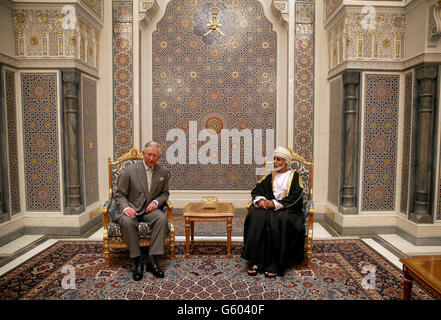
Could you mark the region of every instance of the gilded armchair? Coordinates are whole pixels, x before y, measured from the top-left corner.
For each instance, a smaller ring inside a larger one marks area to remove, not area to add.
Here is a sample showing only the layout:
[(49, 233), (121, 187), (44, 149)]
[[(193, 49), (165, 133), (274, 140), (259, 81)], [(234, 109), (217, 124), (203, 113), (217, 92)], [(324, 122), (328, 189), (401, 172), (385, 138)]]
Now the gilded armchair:
[[(110, 251), (113, 249), (126, 249), (127, 247), (122, 235), (121, 228), (113, 219), (117, 206), (113, 198), (116, 190), (118, 179), (122, 172), (129, 166), (138, 161), (142, 161), (143, 158), (141, 153), (134, 147), (132, 147), (129, 152), (120, 157), (115, 161), (111, 161), (110, 156), (108, 159), (109, 194), (109, 196), (103, 207), (103, 223), (104, 227), (103, 244), (105, 262), (106, 266), (110, 266)], [(167, 214), (169, 222), (169, 231), (165, 239), (165, 243), (169, 245), (170, 251), (170, 258), (174, 260), (175, 244), (175, 232), (173, 224), (172, 213), (173, 207), (170, 201), (168, 201), (163, 210)], [(138, 226), (139, 246), (144, 247), (150, 245), (151, 229), (147, 222), (140, 222)]]
[[(292, 149), (288, 148), (292, 156), (293, 160), (291, 164), (291, 168), (299, 173), (301, 179), (303, 190), (303, 209), (305, 221), (305, 238), (306, 265), (310, 268), (312, 259), (313, 233), (314, 203), (313, 202), (313, 182), (314, 164), (314, 160), (308, 161), (293, 151)], [(248, 213), (250, 213), (252, 208), (252, 203), (250, 202), (247, 206)], [(268, 165), (272, 162), (265, 162), (265, 172), (267, 171)]]

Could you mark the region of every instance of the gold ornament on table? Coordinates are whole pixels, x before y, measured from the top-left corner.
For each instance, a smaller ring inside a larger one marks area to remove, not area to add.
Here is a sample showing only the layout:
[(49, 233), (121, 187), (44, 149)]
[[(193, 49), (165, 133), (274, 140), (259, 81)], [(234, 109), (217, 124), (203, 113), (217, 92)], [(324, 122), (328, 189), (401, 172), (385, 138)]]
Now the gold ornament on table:
[(207, 197), (202, 197), (202, 201), (201, 199), (202, 204), (202, 208), (205, 209), (217, 209), (218, 207), (218, 200), (216, 197), (210, 196), (205, 196)]

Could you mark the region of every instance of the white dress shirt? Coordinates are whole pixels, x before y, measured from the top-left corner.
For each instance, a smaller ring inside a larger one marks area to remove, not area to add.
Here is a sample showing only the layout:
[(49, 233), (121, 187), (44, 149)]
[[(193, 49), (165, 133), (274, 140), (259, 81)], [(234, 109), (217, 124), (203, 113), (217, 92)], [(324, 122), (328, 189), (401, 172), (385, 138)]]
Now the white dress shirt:
[[(276, 173), (273, 184), (273, 192), (276, 199), (272, 200), (275, 206), (276, 211), (284, 207), (282, 204), (277, 201), (283, 199), (288, 186), (287, 185), (291, 171), (292, 170), (289, 170), (283, 173)], [(257, 196), (254, 200), (253, 202), (255, 206), (257, 206), (257, 202), (262, 199), (267, 199), (263, 196)]]

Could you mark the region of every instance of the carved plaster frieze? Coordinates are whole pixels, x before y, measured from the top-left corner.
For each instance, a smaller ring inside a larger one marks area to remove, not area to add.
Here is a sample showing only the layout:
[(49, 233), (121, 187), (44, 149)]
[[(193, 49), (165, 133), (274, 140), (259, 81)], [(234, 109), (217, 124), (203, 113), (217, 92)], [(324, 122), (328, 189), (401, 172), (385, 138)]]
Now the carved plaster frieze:
[(271, 4), (271, 9), (274, 14), (279, 18), (279, 20), (282, 24), (287, 23), (288, 23), (289, 19), (289, 5), (288, 0), (273, 0)]
[(324, 2), (325, 20), (328, 19), (335, 10), (343, 1), (344, 0), (325, 0)]
[(335, 17), (333, 23), (327, 25), (328, 41), (328, 51), (329, 69), (332, 70), (342, 63), (356, 61), (370, 62), (374, 64), (380, 61), (397, 62), (401, 62), (404, 56), (404, 37), (406, 26), (406, 17), (402, 8), (383, 8), (380, 10), (365, 10), (361, 7), (353, 7), (351, 8), (345, 8)]
[(436, 3), (429, 8), (428, 27), (428, 46), (431, 47), (436, 47), (438, 44), (439, 40), (441, 36), (441, 1), (437, 1)]
[(368, 60), (362, 61), (346, 61), (340, 64), (329, 70), (328, 75), (328, 79), (331, 79), (345, 70), (350, 69), (359, 69), (376, 71), (377, 70), (400, 71), (412, 68), (420, 64), (426, 63), (430, 63), (441, 64), (441, 53), (425, 53), (414, 57), (410, 59), (398, 61), (372, 61)]
[(76, 59), (83, 65), (87, 65), (89, 68), (97, 70), (99, 66), (99, 47), (100, 33), (102, 26), (95, 21), (90, 15), (77, 5), (58, 5), (60, 6), (42, 7), (38, 8), (32, 7), (27, 8), (23, 7), (11, 10), (11, 17), (15, 35), (15, 58), (22, 60), (28, 59), (53, 60), (56, 58), (65, 58)]
[(147, 24), (152, 20), (155, 15), (159, 10), (159, 6), (156, 0), (139, 0), (139, 13), (138, 18), (139, 16), (139, 21), (146, 25)]

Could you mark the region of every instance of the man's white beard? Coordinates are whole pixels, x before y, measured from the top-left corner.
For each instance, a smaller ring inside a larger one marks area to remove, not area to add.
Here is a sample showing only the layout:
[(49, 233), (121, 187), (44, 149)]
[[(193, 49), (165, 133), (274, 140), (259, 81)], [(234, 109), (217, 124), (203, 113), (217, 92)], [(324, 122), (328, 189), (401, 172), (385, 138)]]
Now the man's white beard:
[(280, 166), (276, 168), (277, 167), (273, 166), (274, 171), (278, 172), (279, 171), (286, 167), (286, 165), (282, 165), (284, 166)]

